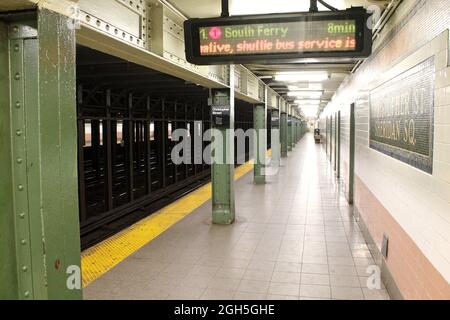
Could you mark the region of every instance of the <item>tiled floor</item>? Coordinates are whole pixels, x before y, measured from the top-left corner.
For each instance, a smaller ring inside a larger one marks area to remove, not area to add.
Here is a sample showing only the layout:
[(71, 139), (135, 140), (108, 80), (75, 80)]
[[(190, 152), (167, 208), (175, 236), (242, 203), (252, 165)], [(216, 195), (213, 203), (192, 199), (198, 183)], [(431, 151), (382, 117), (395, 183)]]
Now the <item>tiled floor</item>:
[(389, 299), (386, 289), (370, 290), (366, 287), (367, 267), (375, 263), (357, 225), (351, 216), (351, 209), (341, 194), (323, 149), (315, 144), (311, 135), (307, 135), (283, 163), (278, 176), (270, 177), (266, 186), (257, 186), (252, 183), (252, 172), (236, 183), (237, 222), (230, 226), (211, 225), (211, 203), (208, 202), (182, 221), (128, 258), (85, 289), (84, 294), (86, 299), (336, 299)]

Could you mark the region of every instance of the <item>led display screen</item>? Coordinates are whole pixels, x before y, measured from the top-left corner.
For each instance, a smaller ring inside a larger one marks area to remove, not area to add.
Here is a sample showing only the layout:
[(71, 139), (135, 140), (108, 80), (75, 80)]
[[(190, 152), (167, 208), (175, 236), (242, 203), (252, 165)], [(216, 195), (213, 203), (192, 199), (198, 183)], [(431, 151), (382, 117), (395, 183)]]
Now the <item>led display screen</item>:
[(267, 15), (199, 19), (190, 19), (185, 22), (186, 55), (189, 62), (200, 64), (271, 62), (275, 60), (293, 60), (301, 58), (340, 57), (366, 57), (370, 55), (372, 46), (372, 33), (367, 25), (367, 21), (370, 16), (364, 8), (354, 8), (346, 11), (330, 12)]
[(200, 48), (200, 52), (201, 56), (266, 53), (307, 52), (350, 51), (356, 50), (356, 25), (354, 20), (335, 20), (333, 21), (304, 21), (284, 23), (259, 24), (245, 25), (238, 25), (219, 27), (199, 28)]

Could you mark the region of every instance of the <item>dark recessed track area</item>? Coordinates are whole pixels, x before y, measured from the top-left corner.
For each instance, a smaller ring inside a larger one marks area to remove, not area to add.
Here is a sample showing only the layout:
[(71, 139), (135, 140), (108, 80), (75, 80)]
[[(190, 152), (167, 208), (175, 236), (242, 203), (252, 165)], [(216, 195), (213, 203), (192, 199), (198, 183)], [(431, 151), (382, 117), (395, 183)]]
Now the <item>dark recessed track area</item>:
[[(209, 129), (211, 125), (208, 101), (209, 89), (185, 81), (82, 46), (77, 46), (77, 110), (78, 144), (79, 200), (82, 249), (85, 249), (114, 234), (142, 218), (156, 211), (196, 188), (208, 182), (210, 178), (210, 166), (204, 161), (200, 164), (194, 164), (192, 153), (192, 164), (175, 165), (171, 158), (172, 149), (178, 142), (173, 140), (171, 132), (180, 128), (188, 130), (192, 138), (194, 134), (194, 126), (199, 126), (202, 133)], [(235, 114), (235, 128), (248, 129), (253, 127), (253, 105), (240, 101), (236, 101)], [(247, 140), (245, 155), (235, 154), (236, 159), (243, 156), (248, 161), (251, 148)], [(204, 149), (210, 142), (203, 142)]]

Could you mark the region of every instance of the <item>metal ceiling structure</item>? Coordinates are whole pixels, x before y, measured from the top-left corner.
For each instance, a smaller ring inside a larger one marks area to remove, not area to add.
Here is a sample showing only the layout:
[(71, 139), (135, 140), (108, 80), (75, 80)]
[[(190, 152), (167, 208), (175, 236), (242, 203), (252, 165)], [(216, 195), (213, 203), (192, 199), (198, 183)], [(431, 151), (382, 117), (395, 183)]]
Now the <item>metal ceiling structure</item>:
[(77, 46), (77, 73), (80, 81), (97, 86), (99, 85), (110, 88), (123, 87), (124, 83), (124, 79), (127, 79), (127, 87), (131, 90), (139, 92), (148, 92), (150, 87), (154, 92), (155, 97), (162, 97), (175, 94), (179, 97), (185, 99), (192, 99), (197, 98), (206, 99), (208, 95), (208, 89), (190, 82), (138, 65), (113, 56), (102, 53), (83, 46)]

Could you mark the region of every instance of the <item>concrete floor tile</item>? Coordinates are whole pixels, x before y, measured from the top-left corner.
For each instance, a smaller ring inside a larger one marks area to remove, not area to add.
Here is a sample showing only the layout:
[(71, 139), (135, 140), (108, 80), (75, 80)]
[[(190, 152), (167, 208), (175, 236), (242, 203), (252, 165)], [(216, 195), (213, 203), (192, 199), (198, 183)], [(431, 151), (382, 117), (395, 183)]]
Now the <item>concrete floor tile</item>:
[(327, 299), (331, 298), (331, 290), (329, 286), (317, 285), (310, 285), (302, 284), (300, 287), (300, 297), (319, 298), (327, 298)]
[(312, 274), (302, 273), (301, 276), (301, 284), (310, 285), (322, 285), (329, 286), (330, 284), (330, 279), (329, 275), (319, 274)]
[(268, 290), (270, 282), (266, 281), (250, 280), (243, 279), (240, 283), (238, 289), (239, 292), (246, 292), (257, 293), (266, 294)]
[(299, 287), (301, 287), (297, 284), (281, 283), (275, 282), (271, 282), (269, 287), (268, 294), (283, 295), (294, 296), (298, 296), (299, 292)]
[(363, 292), (361, 288), (343, 287), (333, 287), (331, 288), (332, 292), (332, 297), (333, 299), (344, 300), (364, 300), (364, 297)]

